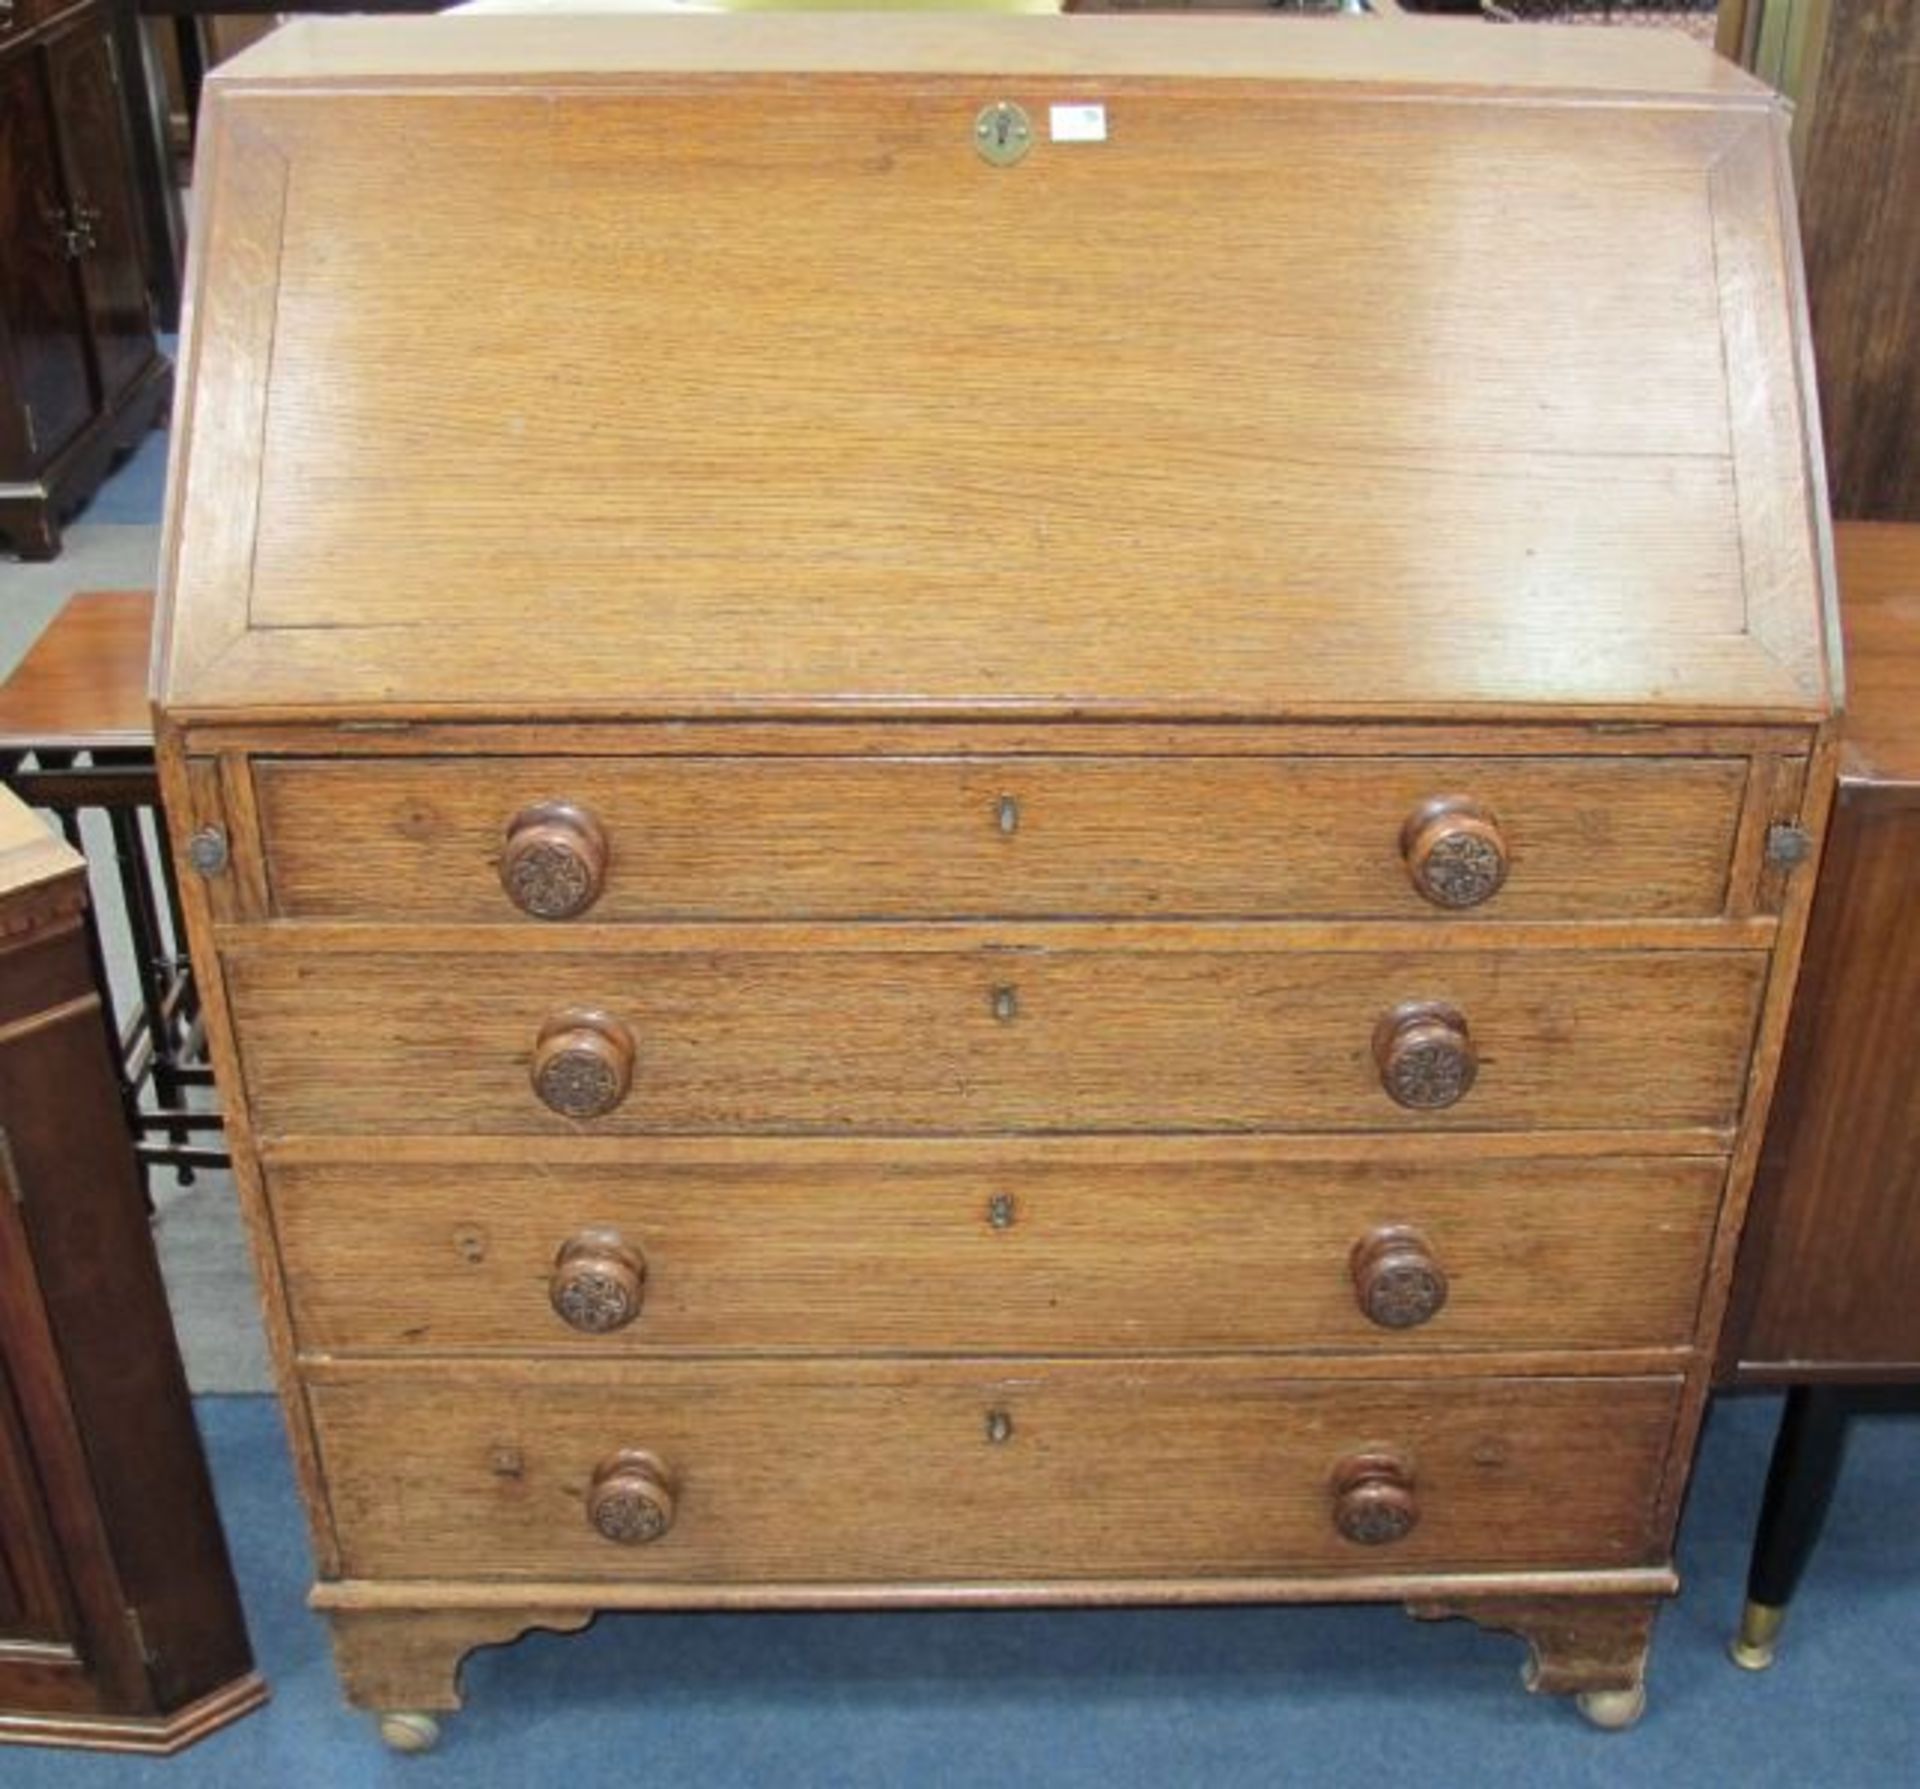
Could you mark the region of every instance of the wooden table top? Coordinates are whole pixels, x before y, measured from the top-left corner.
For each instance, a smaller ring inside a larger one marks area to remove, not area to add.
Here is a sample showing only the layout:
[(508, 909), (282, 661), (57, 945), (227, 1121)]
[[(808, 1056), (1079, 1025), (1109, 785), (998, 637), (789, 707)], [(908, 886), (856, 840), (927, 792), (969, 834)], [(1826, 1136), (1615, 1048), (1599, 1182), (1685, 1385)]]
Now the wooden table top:
[(1843, 775), (1852, 780), (1920, 784), (1920, 525), (1891, 523), (1842, 523), (1835, 531), (1846, 657), (1847, 705)]
[(153, 736), (148, 679), (154, 600), (150, 589), (76, 593), (56, 615), (0, 690), (0, 749), (99, 750), (151, 749)]

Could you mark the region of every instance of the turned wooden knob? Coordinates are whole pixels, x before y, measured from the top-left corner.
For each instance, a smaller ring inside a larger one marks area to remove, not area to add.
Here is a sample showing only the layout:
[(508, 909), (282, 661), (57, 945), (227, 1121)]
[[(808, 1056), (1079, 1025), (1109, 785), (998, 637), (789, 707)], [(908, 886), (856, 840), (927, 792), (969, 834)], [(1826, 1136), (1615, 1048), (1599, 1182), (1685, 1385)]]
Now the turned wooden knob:
[(1382, 1328), (1397, 1330), (1416, 1327), (1430, 1321), (1445, 1305), (1449, 1291), (1447, 1278), (1422, 1233), (1405, 1226), (1383, 1226), (1372, 1231), (1355, 1245), (1349, 1260), (1357, 1301), (1367, 1319)]
[(630, 1089), (634, 1054), (633, 1035), (622, 1022), (601, 1011), (570, 1010), (550, 1017), (537, 1038), (531, 1066), (531, 1081), (538, 1098), (555, 1113), (572, 1119), (589, 1119), (605, 1115), (620, 1104)]
[(1350, 1455), (1337, 1465), (1333, 1474), (1334, 1524), (1341, 1535), (1352, 1543), (1365, 1546), (1387, 1545), (1404, 1539), (1417, 1524), (1419, 1517), (1413, 1470), (1406, 1458), (1383, 1448)]
[(1410, 1109), (1432, 1110), (1453, 1106), (1472, 1088), (1477, 1072), (1477, 1059), (1464, 1017), (1457, 1010), (1441, 1004), (1420, 1002), (1404, 1005), (1384, 1016), (1375, 1030), (1374, 1049), (1382, 1087), (1395, 1102)]
[(523, 808), (509, 824), (500, 863), (500, 879), (509, 898), (522, 912), (541, 920), (573, 919), (591, 907), (603, 888), (608, 852), (604, 831), (592, 813), (568, 803), (550, 800)]
[(670, 1530), (675, 1516), (675, 1495), (667, 1470), (658, 1457), (640, 1450), (622, 1450), (596, 1467), (587, 1496), (587, 1514), (592, 1527), (606, 1539), (624, 1545), (640, 1545), (658, 1540)]
[(549, 1284), (549, 1298), (556, 1315), (573, 1329), (590, 1334), (607, 1334), (625, 1327), (640, 1314), (646, 1270), (644, 1258), (612, 1230), (585, 1230), (564, 1243), (556, 1255)]
[(1434, 904), (1447, 909), (1463, 909), (1487, 901), (1502, 887), (1508, 871), (1508, 853), (1502, 832), (1494, 814), (1470, 798), (1449, 795), (1424, 802), (1405, 822), (1400, 843), (1409, 876), (1418, 893)]

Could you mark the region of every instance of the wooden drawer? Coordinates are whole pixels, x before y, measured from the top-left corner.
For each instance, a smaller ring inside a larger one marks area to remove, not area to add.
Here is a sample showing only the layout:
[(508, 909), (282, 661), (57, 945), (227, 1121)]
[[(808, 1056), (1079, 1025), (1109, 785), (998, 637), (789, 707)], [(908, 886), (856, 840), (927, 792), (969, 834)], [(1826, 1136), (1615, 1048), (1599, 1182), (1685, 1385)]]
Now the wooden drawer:
[[(1655, 1562), (1651, 1512), (1676, 1407), (1678, 1380), (1291, 1381), (1248, 1362), (659, 1363), (636, 1385), (630, 1369), (564, 1377), (527, 1367), (428, 1375), (329, 1376), (309, 1387), (346, 1574), (351, 1576), (693, 1580), (942, 1582), (1036, 1578), (1632, 1566)], [(1341, 1463), (1365, 1453), (1396, 1455), (1410, 1477), (1417, 1521), (1401, 1540), (1359, 1545), (1336, 1530), (1334, 1484)], [(653, 1455), (671, 1487), (672, 1526), (643, 1545), (603, 1539), (586, 1514), (597, 1472), (625, 1449)]]
[[(996, 759), (712, 758), (624, 760), (547, 758), (260, 762), (255, 773), (276, 909), (283, 916), (461, 922), (521, 919), (500, 876), (503, 851), (514, 816), (545, 802), (564, 802), (593, 815), (606, 845), (593, 919), (1150, 916), (1433, 916), (1451, 910), (1511, 919), (1712, 915), (1721, 912), (1747, 764), (1737, 759), (1000, 758)], [(1404, 824), (1425, 802), (1468, 797), (1493, 815), (1511, 872), (1494, 896), (1466, 909), (1443, 909), (1417, 892), (1401, 845)]]
[(269, 1174), (275, 1222), (301, 1345), (308, 1350), (717, 1351), (1024, 1353), (1268, 1348), (1366, 1350), (1679, 1346), (1689, 1343), (1725, 1165), (1717, 1159), (1374, 1162), (1235, 1160), (1210, 1143), (1179, 1151), (1147, 1145), (1126, 1161), (901, 1146), (894, 1160), (818, 1147), (734, 1160), (680, 1156), (634, 1163), (285, 1164)]
[[(922, 934), (920, 949), (883, 949), (877, 931), (791, 931), (780, 948), (639, 953), (385, 954), (256, 945), (231, 949), (224, 960), (256, 1126), (264, 1133), (473, 1132), (744, 1133), (1728, 1127), (1739, 1109), (1767, 956), (1753, 951), (1290, 951), (1275, 949), (998, 950)], [(1406, 1109), (1384, 1091), (1375, 1035), (1389, 1014), (1424, 1001), (1462, 1014), (1479, 1067), (1469, 1091), (1446, 1109)], [(616, 1088), (561, 1016), (599, 1011), (599, 1035), (632, 1037), (631, 1090), (603, 1117), (562, 1118), (536, 1098), (528, 1073), (542, 1032), (559, 1052), (560, 1098)]]

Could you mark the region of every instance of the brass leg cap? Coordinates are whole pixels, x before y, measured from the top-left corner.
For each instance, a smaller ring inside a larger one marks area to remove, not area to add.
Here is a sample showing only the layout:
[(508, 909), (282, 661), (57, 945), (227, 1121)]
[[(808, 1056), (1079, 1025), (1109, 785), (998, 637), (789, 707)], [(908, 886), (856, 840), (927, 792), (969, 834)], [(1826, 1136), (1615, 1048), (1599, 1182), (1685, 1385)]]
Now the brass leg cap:
[(1768, 1669), (1775, 1662), (1777, 1638), (1785, 1617), (1785, 1607), (1749, 1602), (1744, 1608), (1739, 1631), (1729, 1645), (1729, 1654), (1733, 1663), (1742, 1669), (1756, 1672)]
[(1644, 1684), (1638, 1684), (1630, 1689), (1618, 1690), (1588, 1691), (1578, 1695), (1575, 1700), (1579, 1711), (1589, 1723), (1602, 1730), (1615, 1731), (1632, 1727), (1643, 1717), (1648, 1702)]
[(423, 1712), (391, 1711), (378, 1716), (378, 1729), (381, 1740), (389, 1749), (402, 1754), (418, 1754), (432, 1750), (438, 1742), (441, 1731), (440, 1724), (434, 1716)]

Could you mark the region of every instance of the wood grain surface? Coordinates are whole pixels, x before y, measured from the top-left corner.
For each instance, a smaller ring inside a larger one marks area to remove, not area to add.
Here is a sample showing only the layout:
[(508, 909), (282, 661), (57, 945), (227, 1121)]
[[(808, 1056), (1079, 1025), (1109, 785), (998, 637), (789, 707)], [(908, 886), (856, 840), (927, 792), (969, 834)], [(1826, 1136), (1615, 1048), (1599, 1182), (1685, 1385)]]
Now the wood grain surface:
[(1920, 1372), (1920, 1312), (1910, 1291), (1920, 1270), (1920, 1111), (1911, 1065), (1920, 1038), (1920, 525), (1844, 524), (1837, 531), (1855, 701), (1846, 721), (1844, 766), (1806, 949), (1806, 962), (1781, 1064), (1781, 1090), (1770, 1119), (1736, 1286), (1722, 1368), (1744, 1380), (1788, 1383), (1819, 1379), (1910, 1379)]
[[(1803, 405), (1786, 314), (1773, 118), (1679, 83), (1671, 105), (1624, 109), (1547, 100), (1471, 106), (1409, 86), (1242, 80), (1118, 73), (1135, 21), (1060, 21), (1088, 74), (700, 80), (602, 73), (556, 109), (540, 76), (484, 89), (414, 67), (317, 92), (269, 62), (214, 95), (203, 174), (222, 248), (207, 259), (174, 521), (162, 694), (178, 713), (1010, 712), (1217, 715), (1643, 712), (1817, 718), (1827, 704)], [(1103, 102), (1116, 122), (1102, 145), (1043, 144), (1016, 169), (990, 168), (972, 148), (981, 105), (1013, 98), (1040, 117), (1062, 95)], [(380, 200), (399, 156), (437, 200), (398, 231)], [(460, 293), (417, 328), (427, 292)]]
[[(225, 974), (241, 1033), (255, 1119), (266, 1134), (368, 1132), (560, 1133), (572, 1127), (533, 1096), (527, 1067), (540, 1028), (555, 1010), (596, 1007), (629, 1025), (638, 1047), (631, 1094), (591, 1127), (614, 1133), (673, 1132), (1536, 1128), (1729, 1125), (1737, 1115), (1767, 957), (1753, 952), (1345, 953), (953, 949), (889, 954), (879, 930), (863, 949), (830, 955), (797, 948), (757, 953), (745, 938), (733, 952), (536, 957), (228, 951)], [(1406, 1112), (1382, 1091), (1371, 1042), (1379, 1016), (1412, 999), (1441, 1001), (1465, 1014), (1482, 1063), (1474, 1091), (1446, 1112)]]
[(1920, 457), (1913, 448), (1920, 425), (1920, 160), (1920, 12), (1903, 0), (1846, 0), (1827, 9), (1827, 31), (1811, 113), (1801, 191), (1801, 212), (1835, 516), (1920, 523)]
[[(817, 1149), (812, 1167), (783, 1163), (482, 1164), (290, 1165), (273, 1168), (268, 1180), (301, 1346), (311, 1352), (903, 1351), (953, 1353), (1264, 1349), (1416, 1350), (1686, 1346), (1692, 1338), (1703, 1264), (1725, 1168), (1716, 1160), (1221, 1163), (1199, 1145), (1187, 1164), (1012, 1159), (926, 1163), (907, 1145), (886, 1169)], [(614, 1230), (646, 1263), (641, 1316), (612, 1335), (579, 1335), (548, 1304), (548, 1277), (561, 1244), (588, 1230)], [(1349, 1257), (1370, 1229), (1396, 1223), (1421, 1229), (1451, 1284), (1444, 1311), (1417, 1330), (1389, 1331), (1366, 1320), (1357, 1301)]]
[(152, 647), (154, 600), (151, 590), (85, 591), (71, 597), (48, 623), (0, 689), (0, 748), (109, 749), (151, 749), (154, 722), (146, 686)]
[[(1400, 27), (1403, 21), (945, 20), (297, 29), (214, 83), (198, 173), (204, 250), (169, 511), (156, 682), (176, 834), (219, 827), (231, 862), (185, 890), (296, 1449), (352, 1694), (446, 1706), (463, 1649), (609, 1607), (1375, 1596), (1498, 1598), (1558, 1689), (1637, 1682), (1700, 1414), (1814, 874), (1776, 861), (1773, 827), (1825, 824), (1838, 670), (1780, 114), (1745, 77), (1639, 34)], [(633, 1042), (632, 1083), (600, 1117), (559, 1118), (529, 1084), (538, 1038), (581, 1013)], [(1403, 1109), (1381, 1087), (1381, 1019), (1445, 1009), (1474, 1083), (1443, 1110)], [(993, 168), (974, 149), (983, 105), (1101, 104), (1109, 134)], [(1475, 818), (1449, 891), (1485, 896), (1452, 912), (1417, 892), (1401, 852), (1407, 818), (1446, 797)], [(435, 203), (395, 210), (395, 168)]]
[(83, 930), (87, 866), (8, 792), (0, 789), (0, 1740), (166, 1753), (260, 1704), (266, 1693), (254, 1667), (162, 1286)]
[(1848, 706), (1844, 732), (1843, 777), (1861, 784), (1920, 785), (1920, 525), (1854, 523), (1836, 528), (1835, 546), (1844, 595), (1842, 608), (1849, 672)]
[(608, 835), (611, 870), (591, 912), (596, 922), (689, 917), (827, 918), (1079, 915), (1434, 917), (1402, 858), (1401, 827), (1424, 801), (1466, 794), (1497, 814), (1512, 862), (1499, 896), (1457, 918), (1701, 917), (1722, 912), (1747, 768), (1741, 759), (1212, 759), (1206, 758), (777, 760), (748, 756), (699, 760), (489, 759), (259, 763), (255, 773), (276, 913), (292, 918), (524, 922), (502, 890), (498, 866), (509, 820), (540, 801), (566, 801), (591, 811)]
[(0, 919), (0, 936), (30, 931), (57, 916), (73, 922), (85, 907), (84, 859), (8, 789), (0, 788), (0, 898), (9, 903)]
[(1658, 1602), (1652, 1598), (1625, 1596), (1604, 1599), (1545, 1595), (1513, 1597), (1499, 1596), (1410, 1604), (1410, 1613), (1421, 1619), (1464, 1618), (1486, 1629), (1516, 1633), (1528, 1643), (1529, 1655), (1524, 1681), (1531, 1692), (1554, 1694), (1632, 1690), (1642, 1685)]
[(1910, 1291), (1920, 1270), (1920, 1220), (1915, 1215), (1916, 1162), (1920, 1162), (1920, 1109), (1911, 1068), (1920, 1022), (1920, 785), (1883, 790), (1843, 783), (1809, 948), (1803, 1004), (1796, 1009), (1783, 1066), (1783, 1084), (1756, 1194), (1759, 1206), (1742, 1268), (1744, 1317), (1735, 1349), (1742, 1376), (1791, 1380), (1802, 1373), (1910, 1377), (1920, 1368), (1920, 1317)]
[(1439, 87), (1455, 85), (1587, 94), (1619, 93), (1721, 98), (1764, 106), (1770, 91), (1742, 70), (1671, 34), (1617, 33), (1570, 43), (1557, 31), (1503, 31), (1495, 42), (1445, 22), (1401, 17), (1352, 22), (1304, 20), (989, 18), (958, 12), (889, 19), (881, 32), (820, 15), (700, 19), (696, 29), (654, 17), (543, 16), (537, 30), (501, 18), (461, 17), (449, 29), (399, 17), (337, 22), (280, 32), (214, 71), (214, 88), (301, 82), (356, 82), (372, 77), (515, 82), (562, 74), (920, 74), (932, 69), (984, 75), (1028, 73), (1166, 76), (1233, 81), (1252, 79)]
[(385, 1711), (444, 1711), (462, 1707), (460, 1668), (465, 1654), (479, 1646), (504, 1644), (535, 1628), (571, 1633), (588, 1624), (592, 1612), (530, 1606), (508, 1610), (380, 1611), (338, 1612), (330, 1620), (335, 1660), (344, 1692), (355, 1705)]
[[(1650, 1488), (1671, 1429), (1676, 1380), (1300, 1383), (1246, 1360), (1088, 1364), (1033, 1360), (1016, 1363), (654, 1363), (645, 1383), (492, 1380), (477, 1370), (454, 1381), (330, 1376), (310, 1389), (348, 1571), (354, 1575), (724, 1580), (978, 1578), (1162, 1572), (1227, 1575), (1279, 1568), (1359, 1572), (1653, 1564)], [(1392, 1549), (1352, 1546), (1333, 1529), (1330, 1472), (1346, 1453), (1383, 1440), (1414, 1461), (1422, 1520)], [(583, 1502), (595, 1465), (622, 1447), (642, 1447), (667, 1461), (680, 1487), (674, 1528), (651, 1546), (616, 1547), (589, 1528)], [(988, 1439), (992, 1413), (1007, 1417), (1005, 1440)]]

